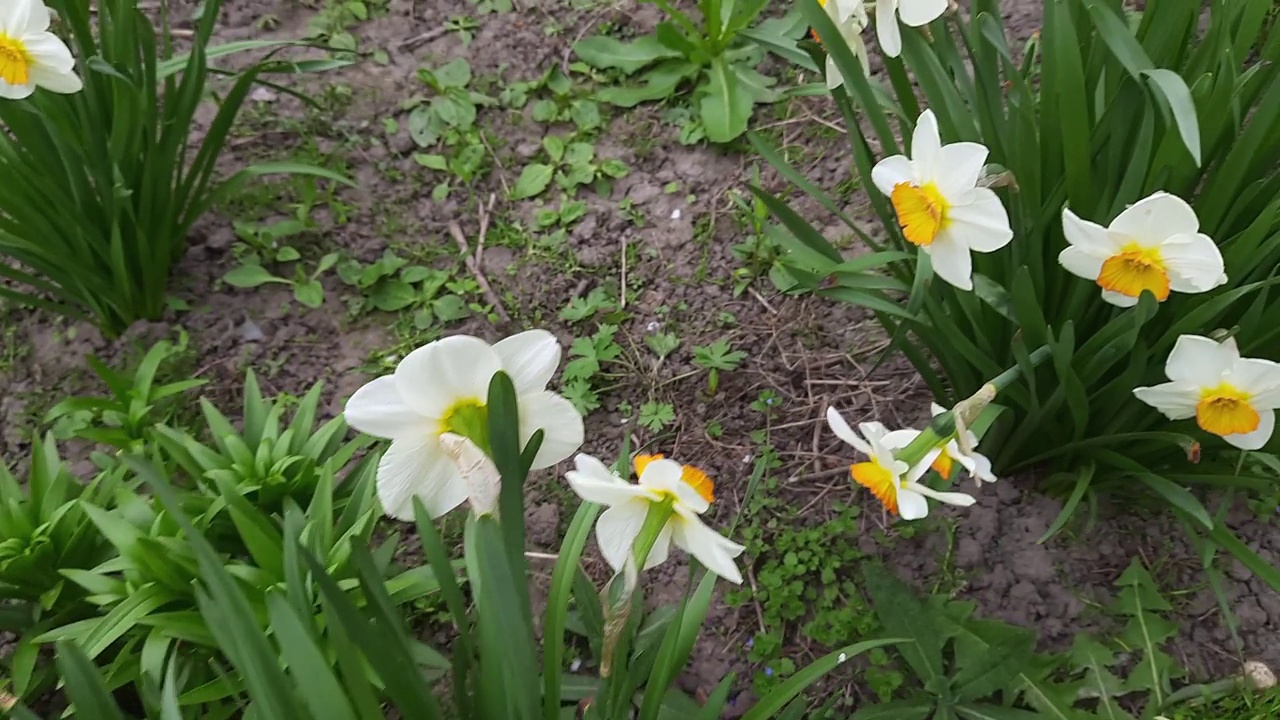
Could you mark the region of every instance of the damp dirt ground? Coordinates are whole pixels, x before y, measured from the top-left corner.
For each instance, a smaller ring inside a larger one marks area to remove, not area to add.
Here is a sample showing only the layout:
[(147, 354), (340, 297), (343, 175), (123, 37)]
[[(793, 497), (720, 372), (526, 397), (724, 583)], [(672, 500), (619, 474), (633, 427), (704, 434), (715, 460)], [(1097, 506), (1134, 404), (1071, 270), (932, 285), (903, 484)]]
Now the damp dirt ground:
[[(638, 2), (523, 1), (516, 12), (481, 14), (470, 0), (392, 0), (349, 30), (361, 51), (379, 56), (304, 82), (327, 105), (318, 113), (277, 92), (255, 94), (231, 143), (225, 166), (261, 158), (319, 157), (358, 181), (312, 213), (318, 227), (301, 241), (305, 258), (332, 251), (369, 263), (390, 248), (466, 278), (477, 274), (464, 263), (450, 224), (461, 229), (470, 255), (485, 245), (477, 266), (510, 319), (475, 317), (421, 330), (394, 312), (351, 312), (352, 288), (328, 273), (324, 306), (309, 311), (280, 284), (240, 290), (218, 280), (236, 264), (234, 222), (280, 219), (298, 199), (290, 184), (265, 184), (203, 218), (174, 277), (173, 294), (187, 307), (109, 341), (87, 325), (8, 308), (0, 357), (0, 412), (5, 460), (19, 464), (47, 409), (70, 392), (100, 392), (83, 356), (126, 365), (152, 342), (185, 333), (189, 346), (180, 373), (208, 380), (203, 393), (230, 411), (237, 405), (245, 371), (253, 368), (267, 392), (300, 394), (317, 381), (326, 382), (325, 411), (336, 415), (351, 392), (409, 348), (445, 333), (465, 332), (492, 339), (530, 326), (547, 327), (567, 344), (593, 327), (558, 318), (570, 300), (600, 288), (628, 301), (613, 314), (628, 370), (609, 379), (587, 421), (587, 453), (613, 458), (622, 441), (698, 463), (718, 481), (713, 523), (724, 524), (739, 510), (764, 429), (780, 460), (767, 523), (816, 527), (843, 505), (860, 506), (858, 532), (830, 539), (884, 560), (923, 590), (945, 584), (952, 596), (977, 603), (977, 613), (1035, 629), (1045, 650), (1063, 650), (1077, 633), (1106, 631), (1113, 622), (1104, 612), (1117, 578), (1135, 555), (1143, 559), (1174, 602), (1179, 635), (1170, 652), (1197, 678), (1221, 677), (1247, 657), (1280, 666), (1280, 597), (1241, 567), (1230, 567), (1223, 594), (1238, 619), (1242, 647), (1237, 647), (1181, 527), (1161, 514), (1105, 504), (1045, 544), (1037, 543), (1061, 510), (1061, 501), (1039, 492), (1035, 475), (1010, 477), (977, 491), (978, 504), (967, 510), (942, 509), (921, 531), (903, 534), (866, 493), (855, 491), (843, 474), (850, 455), (819, 421), (827, 407), (837, 407), (850, 420), (919, 425), (928, 415), (929, 393), (901, 359), (877, 362), (888, 340), (864, 311), (829, 301), (780, 295), (765, 276), (734, 292), (744, 260), (733, 251), (750, 232), (733, 202), (761, 164), (742, 148), (683, 145), (668, 106), (606, 112), (605, 128), (595, 136), (598, 157), (620, 159), (631, 168), (606, 197), (584, 188), (585, 214), (551, 245), (528, 231), (539, 205), (505, 197), (546, 133), (565, 129), (531, 120), (527, 109), (483, 108), (479, 120), (493, 142), (490, 173), (439, 201), (430, 196), (435, 181), (414, 159), (403, 101), (425, 91), (416, 70), (461, 57), (495, 88), (569, 66), (573, 41), (609, 24), (625, 33), (647, 33), (661, 18), (654, 6)], [(757, 111), (754, 122), (816, 183), (839, 194), (857, 218), (866, 197), (849, 182), (849, 159), (836, 131), (838, 116), (820, 96)], [(681, 686), (696, 695), (706, 691), (728, 672), (755, 673), (744, 644), (759, 629), (760, 615), (750, 602), (715, 605)], [(216, 34), (219, 40), (299, 37), (314, 27), (318, 9), (290, 0), (228, 0)], [(528, 518), (534, 549), (553, 552), (572, 506), (558, 473), (546, 472), (531, 481)], [(722, 339), (748, 354), (738, 369), (722, 373), (714, 395), (692, 361), (692, 348)], [(1241, 507), (1227, 521), (1267, 562), (1280, 563), (1280, 532)], [(679, 558), (655, 572), (648, 585), (653, 603), (675, 598), (686, 576)], [(1003, 2), (1010, 34), (1025, 38), (1036, 30), (1041, 2)], [(656, 433), (636, 425), (633, 412), (645, 402), (668, 402), (675, 420)], [(680, 346), (661, 363), (646, 348), (645, 337), (670, 332), (681, 338)], [(831, 691), (864, 693), (852, 668), (831, 680)], [(469, 44), (444, 24), (463, 16), (476, 20)], [(784, 650), (799, 664), (823, 649), (798, 642)], [(64, 449), (83, 471), (87, 448), (70, 442)], [(750, 407), (764, 392), (773, 393), (767, 414)], [(592, 549), (590, 571), (599, 577), (605, 569)], [(838, 238), (842, 227), (832, 219), (823, 230)], [(764, 184), (783, 188), (765, 171)]]

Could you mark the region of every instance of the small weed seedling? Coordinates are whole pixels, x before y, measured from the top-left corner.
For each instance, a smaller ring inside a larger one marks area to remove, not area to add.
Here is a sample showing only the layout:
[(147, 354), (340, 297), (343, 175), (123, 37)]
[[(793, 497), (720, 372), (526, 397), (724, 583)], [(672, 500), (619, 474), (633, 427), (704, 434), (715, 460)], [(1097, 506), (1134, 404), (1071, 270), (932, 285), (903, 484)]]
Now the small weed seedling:
[(663, 402), (650, 401), (641, 405), (638, 423), (655, 433), (659, 433), (670, 424), (675, 421), (675, 412), (672, 404)]
[(472, 289), (465, 280), (454, 280), (449, 271), (413, 264), (388, 249), (380, 259), (366, 265), (350, 259), (338, 264), (337, 273), (343, 281), (359, 290), (360, 294), (348, 301), (353, 316), (373, 310), (389, 312), (413, 311), (413, 326), (422, 331), (439, 324), (450, 323), (470, 316), (472, 309), (464, 298)]
[(616, 311), (617, 307), (615, 302), (604, 288), (594, 288), (585, 296), (575, 296), (559, 315), (560, 320), (572, 323), (576, 323), (592, 319), (599, 315), (607, 315)]
[(787, 59), (812, 67), (812, 61), (794, 48), (794, 40), (803, 34), (804, 24), (795, 13), (785, 19), (771, 19), (751, 28), (767, 2), (723, 3), (718, 0), (700, 0), (701, 24), (666, 0), (656, 0), (669, 19), (658, 24), (655, 35), (644, 36), (627, 43), (605, 35), (592, 36), (575, 43), (574, 50), (585, 63), (598, 69), (616, 71), (639, 82), (619, 87), (606, 87), (596, 94), (600, 100), (622, 107), (632, 107), (647, 101), (663, 100), (673, 95), (682, 83), (693, 84), (693, 108), (697, 115), (690, 122), (712, 142), (728, 143), (745, 132), (755, 104), (776, 102), (782, 96), (772, 88), (776, 81), (756, 71), (766, 48), (784, 55)]
[(558, 187), (573, 195), (578, 187), (595, 183), (598, 194), (606, 197), (609, 193), (609, 180), (624, 177), (630, 172), (628, 166), (620, 160), (612, 159), (597, 162), (595, 146), (590, 142), (576, 141), (567, 142), (559, 136), (549, 135), (542, 140), (547, 162), (532, 163), (526, 166), (511, 191), (511, 200), (525, 199), (537, 196), (544, 192), (554, 179)]
[(468, 185), (487, 172), (487, 148), (476, 122), (478, 107), (495, 105), (497, 100), (468, 89), (472, 79), (471, 67), (465, 59), (457, 58), (435, 69), (420, 68), (417, 77), (436, 94), (428, 100), (419, 96), (402, 103), (402, 109), (411, 110), (407, 122), (409, 135), (418, 147), (431, 151), (414, 154), (414, 160), (423, 167), (448, 174), (450, 178), (438, 183), (433, 190), (432, 197), (440, 201), (449, 195), (453, 179)]
[(230, 285), (241, 288), (252, 288), (271, 283), (286, 284), (292, 286), (295, 300), (309, 308), (319, 308), (324, 302), (324, 290), (319, 280), (320, 275), (334, 267), (340, 257), (338, 253), (329, 253), (320, 258), (308, 274), (299, 252), (291, 247), (283, 247), (276, 253), (275, 262), (286, 263), (291, 262), (295, 263), (292, 278), (277, 275), (262, 265), (247, 263), (234, 268), (223, 276), (223, 281)]
[(645, 342), (648, 347), (658, 358), (659, 362), (663, 361), (680, 346), (681, 340), (676, 334), (668, 332), (659, 332), (645, 337)]
[(719, 388), (719, 372), (735, 370), (747, 356), (747, 352), (732, 350), (728, 341), (722, 338), (706, 346), (694, 346), (694, 364), (708, 371), (707, 384), (707, 391), (709, 396), (714, 396)]
[(569, 350), (570, 359), (563, 372), (564, 396), (584, 414), (599, 407), (598, 382), (606, 364), (615, 363), (623, 356), (623, 348), (614, 340), (618, 329), (617, 325), (601, 324), (593, 336), (575, 338)]

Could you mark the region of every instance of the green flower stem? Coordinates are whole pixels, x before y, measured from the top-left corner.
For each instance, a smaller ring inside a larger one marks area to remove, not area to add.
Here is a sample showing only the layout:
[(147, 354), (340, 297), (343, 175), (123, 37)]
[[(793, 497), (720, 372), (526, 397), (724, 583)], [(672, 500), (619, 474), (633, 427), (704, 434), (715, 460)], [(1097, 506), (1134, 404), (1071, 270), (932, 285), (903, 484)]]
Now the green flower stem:
[[(998, 376), (990, 381), (990, 384), (994, 385), (998, 391), (1003, 390), (1011, 384), (1021, 376), (1021, 368), (1015, 365), (1002, 373)], [(1036, 367), (1051, 355), (1051, 350), (1047, 345), (1039, 348), (1032, 352), (1030, 356), (1030, 362), (1032, 367)]]
[(633, 555), (635, 559), (637, 571), (643, 570), (647, 558), (661, 533), (674, 513), (674, 498), (669, 497), (658, 503), (651, 504), (633, 549)]
[[(956, 420), (954, 410), (948, 410), (933, 417), (928, 427), (897, 455), (898, 459), (913, 467), (935, 448), (944, 445), (956, 436)], [(970, 400), (975, 400), (985, 392), (993, 394), (989, 388), (993, 388), (996, 393), (1005, 388), (1021, 377), (1022, 370), (1020, 366), (1014, 365), (993, 379)], [(1052, 350), (1047, 346), (1042, 346), (1030, 354), (1031, 367), (1036, 367), (1050, 356)], [(974, 408), (975, 416), (980, 408)]]

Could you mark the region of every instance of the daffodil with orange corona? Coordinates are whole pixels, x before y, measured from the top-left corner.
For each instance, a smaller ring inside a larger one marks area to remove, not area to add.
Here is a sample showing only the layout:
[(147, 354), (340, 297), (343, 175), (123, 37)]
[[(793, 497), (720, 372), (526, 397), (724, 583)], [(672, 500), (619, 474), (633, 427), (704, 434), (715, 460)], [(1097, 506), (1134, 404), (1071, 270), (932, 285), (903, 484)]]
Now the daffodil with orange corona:
[(981, 144), (969, 142), (942, 144), (936, 118), (932, 111), (926, 110), (918, 119), (912, 138), (911, 156), (897, 155), (883, 159), (872, 169), (872, 180), (879, 191), (890, 199), (905, 240), (930, 256), (934, 271), (941, 279), (962, 290), (973, 290), (971, 252), (993, 252), (1007, 245), (1013, 237), (1007, 212), (995, 192), (981, 184), (989, 150)]
[(890, 431), (879, 422), (861, 423), (857, 433), (833, 407), (827, 410), (827, 422), (836, 436), (866, 456), (866, 461), (853, 464), (849, 470), (854, 482), (870, 491), (892, 515), (900, 515), (905, 521), (925, 518), (929, 513), (928, 499), (959, 506), (970, 506), (976, 501), (972, 496), (962, 493), (937, 491), (920, 482), (921, 478), (932, 469), (951, 437), (937, 434), (932, 427), (924, 432), (912, 429)]
[(1183, 335), (1177, 341), (1166, 362), (1165, 371), (1170, 381), (1155, 386), (1135, 388), (1133, 392), (1138, 399), (1157, 409), (1171, 420), (1195, 419), (1198, 426), (1205, 431), (1219, 436), (1234, 447), (1255, 451), (1266, 445), (1274, 432), (1276, 408), (1280, 408), (1280, 364), (1269, 360), (1241, 357), (1235, 338), (1228, 338), (1220, 342), (1207, 337)]
[(666, 560), (672, 544), (689, 553), (711, 572), (738, 585), (743, 581), (734, 559), (743, 552), (744, 547), (726, 538), (705, 524), (701, 518), (714, 501), (714, 483), (703, 470), (667, 459), (660, 455), (637, 455), (633, 462), (638, 482), (627, 482), (594, 457), (580, 453), (575, 460), (575, 469), (565, 474), (569, 485), (583, 500), (607, 506), (597, 521), (595, 532), (602, 555), (616, 572), (624, 572), (630, 563), (641, 570), (653, 568)]
[(1227, 282), (1222, 255), (1212, 239), (1199, 231), (1199, 220), (1191, 206), (1179, 197), (1159, 191), (1124, 210), (1106, 227), (1080, 218), (1069, 209), (1063, 211), (1062, 225), (1069, 246), (1059, 254), (1059, 262), (1068, 272), (1097, 283), (1106, 302), (1127, 308), (1136, 304), (1143, 291), (1150, 291), (1157, 301), (1164, 302), (1172, 292), (1199, 293), (1211, 290)]

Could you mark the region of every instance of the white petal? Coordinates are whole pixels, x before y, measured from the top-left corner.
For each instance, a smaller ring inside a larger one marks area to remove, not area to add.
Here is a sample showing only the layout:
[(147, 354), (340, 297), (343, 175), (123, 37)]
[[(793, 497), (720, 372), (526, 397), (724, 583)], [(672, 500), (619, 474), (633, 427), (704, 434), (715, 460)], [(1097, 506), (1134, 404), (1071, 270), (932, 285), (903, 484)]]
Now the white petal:
[(884, 424), (877, 421), (872, 421), (859, 424), (859, 431), (873, 450), (886, 436), (889, 432), (887, 428)]
[(973, 290), (972, 277), (972, 259), (968, 247), (940, 235), (932, 244), (924, 247), (925, 251), (930, 255), (935, 273), (942, 279), (961, 290), (969, 291)]
[(1138, 302), (1138, 298), (1107, 290), (1103, 290), (1100, 295), (1104, 301), (1115, 306), (1126, 308), (1135, 306)]
[(645, 489), (614, 476), (601, 476), (592, 471), (573, 470), (565, 473), (565, 477), (573, 491), (584, 501), (609, 506), (621, 505), (635, 500), (648, 498), (649, 494)]
[(427, 417), (441, 419), (456, 402), (463, 401), (474, 401), (484, 405), (487, 401), (489, 384), (492, 378), (502, 367), (498, 356), (488, 344), (477, 338), (461, 334), (435, 341), (413, 351), (400, 362), (394, 375), (402, 400), (418, 413)]
[(1066, 247), (1059, 255), (1057, 260), (1067, 271), (1081, 278), (1095, 282), (1100, 275), (1102, 267), (1106, 259), (1090, 253), (1075, 245)]
[(977, 188), (970, 191), (972, 200), (966, 204), (951, 206), (947, 212), (947, 224), (941, 235), (976, 252), (991, 252), (1005, 247), (1014, 238), (1007, 212), (995, 191), (985, 188)]
[(897, 499), (900, 516), (905, 520), (917, 520), (928, 516), (928, 503), (924, 496), (909, 488), (904, 487), (897, 490)]
[(1266, 359), (1242, 358), (1234, 362), (1231, 369), (1224, 379), (1230, 385), (1250, 394), (1250, 403), (1257, 409), (1271, 409), (1280, 407), (1280, 364)]
[(49, 91), (61, 94), (72, 94), (83, 90), (83, 80), (73, 71), (63, 73), (41, 66), (37, 65), (30, 68), (30, 78), (32, 83)]
[(887, 57), (896, 58), (901, 54), (902, 47), (900, 31), (897, 22), (897, 6), (898, 0), (879, 0), (876, 4), (876, 30), (878, 42), (882, 51)]
[(1202, 388), (1217, 386), (1233, 368), (1240, 357), (1237, 347), (1233, 341), (1219, 343), (1209, 338), (1192, 335), (1182, 335), (1178, 339), (1166, 362), (1165, 373), (1170, 380)]
[(1108, 228), (1145, 245), (1157, 245), (1174, 235), (1199, 233), (1199, 221), (1193, 209), (1182, 198), (1163, 192), (1157, 192), (1128, 208), (1113, 220)]
[(68, 47), (63, 43), (61, 39), (51, 33), (45, 32), (23, 38), (22, 42), (37, 67), (43, 67), (62, 73), (69, 72), (75, 67), (75, 61)]
[(435, 437), (428, 437), (421, 440), (403, 439), (393, 441), (381, 459), (377, 471), (377, 493), (385, 513), (396, 520), (410, 521), (414, 519), (413, 497), (419, 498), (432, 519), (443, 515), (467, 500), (468, 489), (457, 467), (443, 451)]
[(568, 458), (581, 447), (584, 439), (584, 426), (582, 417), (570, 402), (557, 394), (545, 390), (538, 392), (520, 395), (517, 402), (520, 419), (520, 437), (522, 448), (537, 430), (541, 428), (544, 432), (542, 443), (531, 467), (536, 470), (550, 467)]
[(642, 528), (649, 509), (649, 502), (642, 500), (637, 500), (613, 506), (605, 510), (598, 519), (595, 527), (597, 541), (603, 557), (615, 571), (621, 571), (628, 557), (633, 551), (634, 544)]
[(1065, 238), (1070, 245), (1078, 248), (1083, 252), (1105, 259), (1114, 254), (1117, 248), (1116, 244), (1108, 234), (1107, 229), (1093, 222), (1080, 218), (1069, 209), (1064, 207), (1062, 217), (1062, 224)]
[(947, 9), (949, 0), (900, 0), (899, 14), (904, 24), (913, 27), (919, 27), (929, 23), (941, 16)]
[(676, 506), (677, 510), (686, 510), (698, 514), (705, 513), (711, 504), (683, 479), (683, 467), (680, 463), (667, 459), (650, 461), (639, 480), (639, 484), (644, 488), (658, 492), (674, 494), (677, 501)]
[(1276, 420), (1274, 411), (1265, 411), (1260, 414), (1260, 423), (1258, 429), (1250, 433), (1222, 436), (1228, 443), (1238, 448), (1246, 450), (1259, 450), (1267, 444), (1273, 434)]
[(939, 172), (935, 180), (943, 196), (951, 199), (975, 189), (989, 153), (988, 149), (981, 144), (970, 142), (958, 142), (942, 146), (939, 156)]
[(43, 32), (49, 28), (50, 20), (48, 10), (40, 0), (5, 0), (0, 6), (0, 34), (21, 38), (25, 35)]
[(843, 441), (863, 453), (870, 454), (872, 449), (868, 442), (862, 439), (848, 424), (839, 412), (832, 407), (828, 407), (826, 415), (827, 422), (836, 436)]
[(828, 53), (825, 65), (826, 83), (829, 90), (840, 87), (843, 83), (843, 78), (833, 57)]
[(1178, 382), (1171, 382), (1154, 386), (1134, 388), (1133, 393), (1139, 400), (1155, 408), (1171, 420), (1180, 420), (1194, 417), (1200, 397), (1199, 389), (1194, 386)]
[(11, 85), (0, 79), (0, 98), (15, 100), (25, 99), (32, 95), (36, 87), (34, 83), (30, 83), (23, 85)]
[(586, 454), (579, 454), (574, 458), (575, 470), (581, 474), (599, 480), (612, 480), (625, 481), (618, 476), (613, 467), (608, 466), (596, 457)]
[(884, 447), (889, 450), (898, 450), (906, 447), (920, 435), (921, 431), (909, 428), (889, 431), (879, 442)]
[(1171, 289), (1178, 292), (1195, 293), (1208, 291), (1226, 282), (1223, 258), (1217, 246), (1207, 235), (1201, 234), (1174, 236), (1165, 241), (1160, 250), (1163, 259), (1170, 273)]
[(543, 330), (530, 330), (506, 338), (495, 344), (492, 348), (499, 358), (503, 369), (510, 377), (518, 394), (541, 391), (547, 387), (560, 363), (562, 350), (560, 344), (550, 332)]
[(697, 516), (680, 513), (673, 520), (672, 542), (693, 556), (711, 572), (735, 584), (742, 584), (742, 577), (734, 560), (745, 549), (742, 545), (732, 542), (704, 524)]
[(927, 453), (922, 459), (913, 466), (908, 469), (901, 475), (902, 479), (908, 482), (913, 483), (918, 480), (930, 471), (934, 462), (943, 451), (943, 448), (934, 448)]
[(937, 180), (946, 171), (941, 165), (941, 150), (942, 146), (936, 117), (932, 110), (925, 110), (919, 117), (912, 136), (911, 155), (912, 161), (921, 179), (927, 181)]
[(922, 495), (947, 504), (963, 507), (967, 507), (972, 505), (977, 501), (971, 496), (964, 493), (936, 491), (924, 485), (914, 483), (910, 485), (910, 489)]
[(393, 376), (384, 376), (375, 379), (358, 389), (347, 402), (343, 413), (347, 423), (356, 430), (377, 437), (392, 439), (428, 435), (439, 430), (430, 420), (413, 411), (401, 399)]
[(912, 161), (903, 155), (895, 155), (882, 160), (873, 167), (872, 174), (873, 183), (880, 192), (887, 197), (891, 196), (894, 188), (900, 183), (916, 183), (919, 179)]
[(967, 467), (971, 476), (983, 482), (992, 483), (996, 482), (998, 479), (994, 474), (992, 470), (992, 464), (989, 458), (982, 454), (974, 452), (968, 456), (973, 467)]
[(941, 405), (935, 402), (931, 402), (930, 406), (931, 416), (936, 416), (941, 414), (947, 411), (947, 409)]

